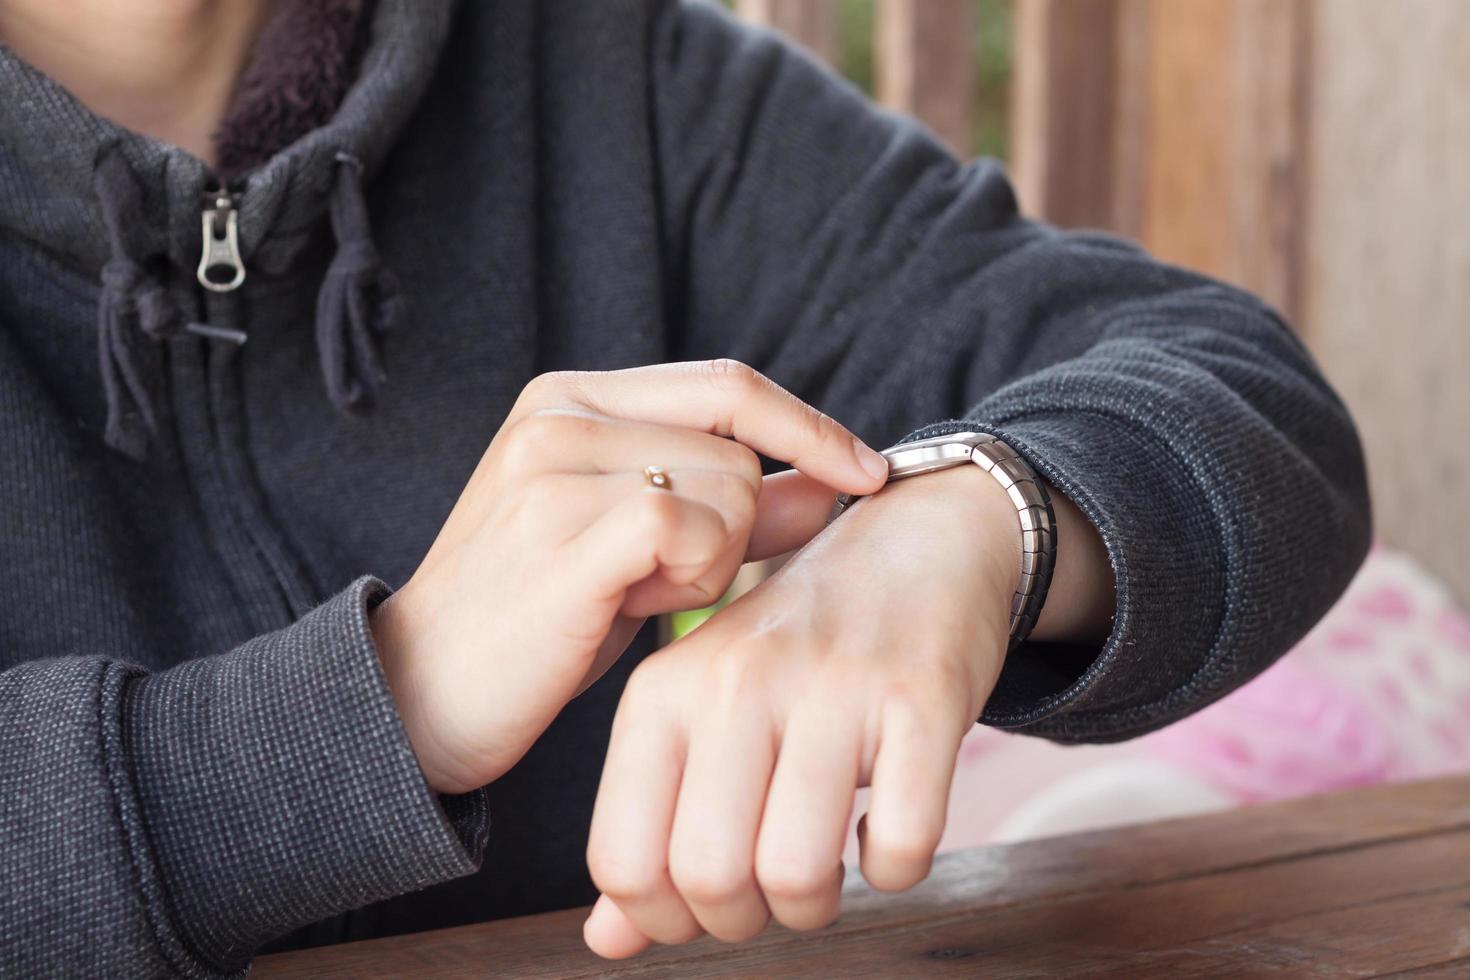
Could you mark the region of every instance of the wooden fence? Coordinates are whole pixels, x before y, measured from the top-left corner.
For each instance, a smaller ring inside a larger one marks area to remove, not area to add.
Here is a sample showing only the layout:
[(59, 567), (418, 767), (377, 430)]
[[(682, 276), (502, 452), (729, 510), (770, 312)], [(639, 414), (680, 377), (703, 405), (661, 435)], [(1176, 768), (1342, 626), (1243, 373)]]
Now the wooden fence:
[[(877, 4), (876, 28), (873, 42), (876, 97), (882, 104), (918, 115), (961, 155), (968, 153), (971, 138), (974, 54), (972, 46), (975, 4), (970, 0), (881, 0)], [(736, 0), (736, 11), (748, 19), (786, 32), (831, 65), (837, 64), (841, 44), (838, 0)]]
[[(1470, 226), (1470, 1), (1447, 0), (1014, 0), (1010, 164), (1025, 210), (1063, 225), (1099, 227), (1135, 237), (1161, 257), (1238, 283), (1266, 297), (1289, 316), (1353, 409), (1368, 448), (1379, 536), (1413, 554), (1470, 599)], [(969, 151), (976, 5), (970, 0), (877, 0), (874, 64), (878, 100), (921, 117), (962, 155)], [(832, 62), (838, 53), (839, 0), (736, 0), (741, 15), (778, 27)]]

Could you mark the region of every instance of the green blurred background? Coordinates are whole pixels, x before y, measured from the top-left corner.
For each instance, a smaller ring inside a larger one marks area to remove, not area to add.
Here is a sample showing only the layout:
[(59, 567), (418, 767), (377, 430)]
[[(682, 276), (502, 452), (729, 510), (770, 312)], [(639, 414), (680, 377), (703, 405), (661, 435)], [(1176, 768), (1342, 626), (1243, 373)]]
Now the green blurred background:
[[(1011, 64), (1012, 19), (1011, 0), (972, 0), (976, 10), (973, 46), (977, 60), (974, 131), (971, 145), (977, 155), (1007, 158), (1007, 118)], [(871, 95), (874, 90), (872, 51), (875, 15), (875, 0), (840, 0), (842, 49), (840, 68), (844, 75)], [(721, 0), (727, 6), (733, 6), (732, 0)]]

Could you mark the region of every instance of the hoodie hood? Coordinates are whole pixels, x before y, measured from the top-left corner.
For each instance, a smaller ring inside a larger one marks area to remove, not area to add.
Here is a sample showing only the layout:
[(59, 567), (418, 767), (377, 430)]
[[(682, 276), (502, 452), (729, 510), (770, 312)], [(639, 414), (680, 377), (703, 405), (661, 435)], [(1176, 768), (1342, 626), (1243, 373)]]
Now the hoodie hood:
[[(0, 44), (0, 135), (0, 225), (96, 274), (112, 254), (104, 229), (107, 218), (96, 188), (96, 169), (102, 158), (116, 154), (138, 185), (144, 220), (121, 231), (136, 255), (159, 257), (191, 276), (200, 258), (200, 205), (214, 176), (200, 159), (181, 149), (125, 129), (90, 112), (66, 90)], [(331, 121), (301, 137), (246, 175), (236, 203), (241, 254), (251, 273), (277, 274), (288, 268), (326, 212), (340, 154), (359, 160), (365, 178), (370, 178), (393, 145), (430, 82), (448, 31), (455, 0), (376, 0), (371, 14), (359, 70)]]
[(99, 280), (98, 345), (108, 412), (105, 439), (116, 449), (141, 458), (155, 425), (148, 382), (137, 363), (137, 348), (149, 340), (162, 341), (183, 330), (215, 339), (242, 342), (239, 333), (190, 322), (171, 295), (196, 279), (207, 241), (202, 226), (213, 212), (216, 253), (237, 249), (240, 275), (282, 275), (310, 241), (329, 211), (339, 247), (319, 297), (317, 330), (325, 383), (333, 403), (345, 411), (366, 409), (383, 373), (377, 358), (376, 335), (390, 326), (397, 294), (373, 247), (361, 186), (382, 163), (428, 86), (448, 33), (455, 0), (377, 0), (370, 16), (359, 70), (330, 121), (304, 135), (225, 188), (201, 160), (186, 151), (121, 127), (91, 112), (58, 84), (0, 45), (0, 197), (0, 226)]
[(365, 12), (372, 7), (369, 0), (287, 0), (278, 6), (259, 33), (237, 83), (223, 123), (214, 135), (217, 172), (227, 183), (263, 165), (271, 157), (307, 133), (330, 122), (355, 74), (366, 25)]

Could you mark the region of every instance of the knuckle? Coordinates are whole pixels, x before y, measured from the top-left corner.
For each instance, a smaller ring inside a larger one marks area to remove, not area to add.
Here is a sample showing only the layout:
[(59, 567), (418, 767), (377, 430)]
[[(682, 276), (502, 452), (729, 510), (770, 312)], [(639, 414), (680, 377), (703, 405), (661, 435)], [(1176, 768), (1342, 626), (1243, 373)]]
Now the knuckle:
[(977, 686), (972, 671), (957, 658), (920, 659), (911, 666), (908, 676), (889, 678), (883, 692), (883, 705), (885, 725), (901, 726), (914, 736), (931, 739), (948, 738), (953, 724), (958, 723), (963, 733), (976, 720), (968, 715), (970, 692)]
[(534, 533), (544, 532), (560, 524), (565, 513), (565, 509), (560, 487), (557, 482), (542, 475), (516, 484), (514, 510), (517, 522)]
[[(919, 664), (919, 675), (931, 688), (950, 689), (963, 682), (968, 682), (971, 678), (973, 663), (980, 658), (970, 656), (957, 656), (939, 652), (921, 660)], [(939, 626), (946, 631), (943, 635), (967, 636), (971, 633), (958, 624), (951, 625), (940, 622)]]
[(890, 676), (883, 685), (884, 706), (906, 722), (921, 723), (931, 715), (936, 704), (941, 704), (955, 691), (962, 689), (963, 674), (940, 663), (918, 660), (906, 666), (907, 674)]
[(705, 935), (703, 927), (695, 920), (678, 926), (661, 926), (662, 933), (658, 935), (649, 936), (661, 945), (682, 945), (693, 942)]
[(623, 712), (638, 713), (659, 702), (658, 692), (664, 687), (663, 675), (658, 666), (660, 662), (657, 658), (650, 658), (637, 666), (630, 674), (623, 690), (619, 712), (621, 717)]
[(866, 658), (850, 656), (828, 656), (821, 659), (816, 666), (818, 684), (823, 692), (830, 692), (832, 697), (843, 698), (855, 703), (870, 702), (874, 700), (875, 692), (874, 688), (875, 680), (873, 668)]
[(759, 456), (754, 450), (740, 443), (731, 441), (726, 443), (731, 460), (731, 471), (754, 492), (761, 486), (763, 472)]
[(923, 751), (937, 752), (951, 742), (949, 712), (936, 713), (933, 700), (929, 700), (928, 707), (909, 687), (903, 693), (886, 697), (881, 706), (881, 721), (884, 741), (922, 747)]
[(702, 369), (714, 388), (719, 409), (719, 418), (714, 430), (718, 436), (731, 436), (736, 428), (736, 418), (744, 412), (745, 406), (771, 384), (761, 374), (742, 362), (727, 358), (720, 358), (705, 362)]
[(693, 862), (673, 863), (670, 869), (671, 876), (680, 893), (692, 902), (702, 905), (722, 905), (734, 900), (751, 885), (749, 870), (730, 863), (723, 863), (707, 860)]
[(690, 689), (690, 669), (684, 657), (668, 656), (661, 650), (647, 658), (631, 672), (621, 695), (614, 726), (638, 725), (655, 716), (671, 719), (682, 725), (684, 703)]
[(688, 583), (686, 587), (693, 593), (692, 597), (684, 603), (689, 609), (702, 609), (715, 605), (726, 593), (729, 583), (712, 574), (708, 574)]
[[(906, 675), (892, 675), (881, 681), (880, 693), (885, 727), (893, 724), (909, 725), (922, 721), (922, 713), (919, 709), (923, 699), (919, 689), (923, 682), (911, 673)], [(912, 666), (911, 671), (917, 672), (920, 668)]]
[(541, 405), (556, 400), (564, 394), (567, 389), (567, 379), (570, 372), (557, 371), (543, 373), (532, 378), (522, 390), (520, 401), (530, 406)]
[(833, 901), (825, 911), (810, 912), (800, 915), (787, 911), (782, 919), (782, 925), (793, 932), (804, 933), (819, 929), (825, 929), (837, 920), (842, 911), (841, 904), (837, 901)]
[(804, 434), (813, 442), (818, 443), (833, 439), (842, 434), (844, 430), (833, 418), (820, 410), (801, 401), (802, 410), (800, 413), (801, 423), (805, 430)]
[(498, 440), (500, 468), (513, 473), (519, 473), (531, 469), (542, 456), (543, 449), (534, 437), (533, 417), (527, 417), (515, 423), (509, 428), (503, 431)]
[(797, 860), (763, 861), (758, 859), (756, 873), (757, 880), (763, 893), (779, 899), (794, 900), (806, 899), (818, 896), (829, 890), (835, 881), (830, 869), (819, 868), (807, 862)]
[(751, 389), (759, 385), (763, 378), (756, 370), (743, 362), (732, 358), (722, 357), (706, 362), (705, 369), (716, 383), (739, 391)]
[(643, 492), (639, 498), (638, 508), (644, 529), (652, 535), (657, 535), (674, 530), (679, 524), (682, 507), (681, 501), (673, 494), (661, 491)]
[(748, 921), (737, 925), (723, 925), (710, 933), (714, 938), (727, 943), (743, 943), (753, 939), (763, 931), (769, 920), (768, 916), (759, 920)]
[[(722, 510), (735, 520), (735, 526), (731, 531), (742, 530), (754, 520), (758, 497), (758, 482), (754, 483), (743, 474), (722, 471), (718, 485)], [(759, 464), (752, 459), (752, 464), (758, 472)]]
[(662, 874), (661, 869), (632, 864), (618, 854), (616, 849), (598, 847), (589, 850), (587, 857), (589, 873), (599, 890), (614, 899), (636, 899), (650, 895), (658, 888)]
[(513, 471), (522, 472), (535, 468), (553, 452), (592, 438), (598, 429), (596, 421), (589, 416), (560, 410), (542, 409), (531, 413), (514, 424), (506, 434), (506, 442), (504, 448), (503, 465)]
[(550, 447), (560, 449), (591, 441), (602, 433), (604, 426), (602, 420), (586, 412), (566, 409), (545, 409), (534, 413), (525, 422), (531, 424), (530, 432), (546, 440)]
[(825, 929), (836, 922), (840, 913), (840, 908), (834, 906), (822, 914), (809, 916), (798, 916), (788, 911), (781, 920), (783, 925), (795, 932), (807, 932)]
[(751, 659), (739, 646), (733, 646), (712, 655), (707, 666), (708, 695), (713, 705), (727, 706), (740, 703), (748, 699), (754, 692), (757, 682)]

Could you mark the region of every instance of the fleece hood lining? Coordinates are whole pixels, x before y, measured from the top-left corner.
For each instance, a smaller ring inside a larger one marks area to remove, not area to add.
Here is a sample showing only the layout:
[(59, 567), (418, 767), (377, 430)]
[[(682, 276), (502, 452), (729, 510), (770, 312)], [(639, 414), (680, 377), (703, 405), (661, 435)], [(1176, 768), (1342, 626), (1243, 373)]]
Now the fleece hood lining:
[(234, 182), (304, 135), (330, 122), (353, 78), (365, 38), (364, 15), (372, 0), (282, 0), (255, 42), (221, 126), (214, 136), (216, 172), (222, 182)]

